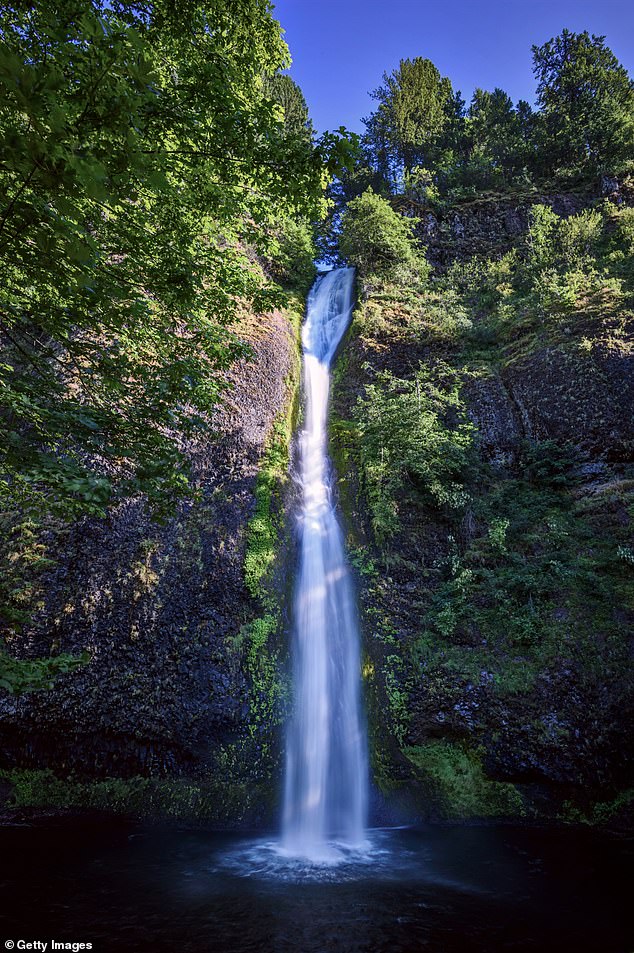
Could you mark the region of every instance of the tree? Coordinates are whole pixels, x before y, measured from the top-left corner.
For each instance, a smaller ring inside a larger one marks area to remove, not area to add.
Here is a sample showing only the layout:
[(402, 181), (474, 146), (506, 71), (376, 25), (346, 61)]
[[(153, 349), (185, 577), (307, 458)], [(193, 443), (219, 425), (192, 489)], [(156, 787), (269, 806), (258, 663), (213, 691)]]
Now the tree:
[(365, 121), (368, 134), (374, 142), (377, 159), (381, 163), (380, 157), (387, 149), (406, 172), (410, 172), (417, 165), (426, 165), (426, 151), (442, 131), (447, 119), (447, 105), (452, 95), (451, 82), (446, 78), (441, 78), (440, 73), (430, 60), (418, 57), (413, 60), (401, 60), (398, 69), (389, 74), (384, 74), (384, 84), (370, 95), (379, 103), (377, 110)]
[[(292, 281), (308, 280), (311, 235), (303, 223), (318, 219), (325, 211), (324, 185), (347, 158), (350, 147), (346, 132), (326, 133), (316, 143), (307, 132), (290, 134), (278, 105), (265, 93), (265, 79), (289, 64), (288, 52), (267, 0), (190, 0), (176, 5), (169, 0), (37, 0), (31, 4), (7, 3), (0, 8), (0, 459), (0, 619), (11, 630), (28, 621), (36, 599), (35, 579), (51, 563), (48, 542), (64, 520), (104, 515), (110, 505), (127, 496), (145, 497), (154, 514), (170, 512), (191, 488), (185, 448), (193, 436), (210, 428), (208, 415), (225, 383), (224, 369), (247, 348), (231, 327), (238, 300), (257, 312), (282, 299), (280, 286), (268, 280), (258, 262), (277, 255)], [(18, 691), (48, 686), (55, 674), (80, 664), (84, 656), (25, 661), (12, 660), (0, 648), (0, 688)]]
[(398, 214), (385, 199), (368, 189), (363, 195), (349, 202), (342, 218), (339, 246), (341, 255), (366, 277), (374, 275), (383, 278), (411, 277), (422, 281), (427, 277), (429, 268), (421, 252), (416, 246), (413, 237), (414, 223)]
[(272, 76), (264, 76), (264, 93), (283, 108), (283, 120), (285, 129), (288, 133), (303, 135), (310, 137), (312, 131), (312, 127), (305, 98), (301, 89), (290, 76), (278, 72)]
[(100, 513), (116, 495), (142, 491), (158, 504), (178, 495), (186, 485), (186, 467), (175, 435), (200, 428), (222, 385), (221, 370), (240, 352), (240, 344), (226, 328), (238, 296), (262, 307), (270, 297), (260, 272), (249, 263), (248, 247), (267, 248), (281, 219), (318, 217), (323, 207), (324, 166), (337, 143), (313, 144), (308, 137), (288, 136), (275, 105), (264, 93), (262, 78), (288, 65), (288, 52), (266, 0), (141, 4), (100, 0), (41, 0), (33, 4), (4, 4), (0, 13), (0, 136), (4, 145), (0, 171), (0, 254), (3, 270), (0, 294), (0, 380), (3, 392), (0, 450), (0, 505), (8, 512), (75, 516), (85, 512)]
[(477, 88), (474, 93), (468, 112), (468, 130), (471, 141), (472, 154), (489, 160), (494, 172), (508, 180), (515, 178), (531, 161), (530, 130), (532, 112), (528, 103), (521, 100), (515, 108), (510, 97), (503, 89), (496, 88), (491, 92)]
[(466, 161), (470, 152), (471, 146), (466, 120), (466, 103), (459, 90), (453, 92), (446, 102), (445, 107), (446, 118), (441, 133), (436, 139), (433, 146), (430, 165), (434, 166), (444, 156), (451, 154), (456, 162)]
[(605, 37), (584, 33), (576, 34), (566, 30), (541, 46), (533, 46), (534, 73), (537, 80), (537, 97), (541, 112), (541, 147), (544, 153), (546, 171), (553, 172), (569, 171), (580, 172), (616, 171), (624, 159), (634, 157), (634, 87), (627, 72), (604, 42)]

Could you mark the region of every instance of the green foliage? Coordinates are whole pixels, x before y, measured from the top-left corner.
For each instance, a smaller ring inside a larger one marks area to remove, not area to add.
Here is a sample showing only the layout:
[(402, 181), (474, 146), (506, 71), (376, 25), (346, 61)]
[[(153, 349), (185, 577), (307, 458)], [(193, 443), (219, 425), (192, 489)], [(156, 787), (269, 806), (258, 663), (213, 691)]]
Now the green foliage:
[(84, 665), (89, 661), (89, 655), (85, 652), (78, 656), (71, 655), (67, 653), (47, 658), (20, 660), (14, 658), (0, 649), (0, 690), (16, 695), (37, 691), (52, 689), (56, 678), (61, 675), (67, 674)]
[[(603, 713), (600, 686), (609, 683), (615, 709), (632, 703), (627, 689), (628, 655), (627, 623), (633, 607), (631, 525), (634, 510), (627, 441), (616, 465), (604, 460), (593, 474), (585, 413), (607, 410), (626, 393), (611, 392), (605, 359), (626, 360), (631, 351), (633, 289), (630, 259), (634, 220), (628, 208), (601, 203), (564, 219), (543, 205), (533, 207), (529, 231), (505, 255), (459, 260), (422, 292), (384, 281), (373, 286), (355, 314), (350, 347), (335, 390), (338, 409), (353, 406), (363, 385), (368, 389), (348, 420), (338, 420), (332, 437), (349, 461), (341, 492), (357, 491), (349, 505), (356, 521), (364, 511), (374, 531), (372, 558), (379, 575), (358, 575), (372, 638), (368, 650), (378, 674), (372, 686), (375, 732), (392, 765), (381, 762), (382, 782), (402, 779), (401, 750), (427, 731), (443, 733), (443, 740), (424, 744), (417, 771), (425, 801), (434, 794), (444, 816), (518, 816), (523, 807), (510, 786), (499, 810), (486, 795), (470, 800), (484, 776), (478, 745), (484, 745), (494, 759), (512, 740), (497, 722), (501, 711), (512, 725), (534, 718), (535, 744), (548, 760), (558, 750), (582, 769), (583, 754), (573, 754), (574, 730), (592, 716), (578, 711), (580, 698), (587, 702), (600, 734), (613, 716)], [(459, 474), (436, 471), (443, 491), (457, 487), (466, 499), (455, 511), (429, 495), (429, 471), (420, 479), (404, 468), (410, 452), (428, 467), (441, 455), (443, 431), (449, 440), (472, 398), (475, 418), (484, 422), (482, 446), (486, 450), (505, 390), (531, 425), (544, 407), (544, 425), (556, 433), (570, 426), (570, 439), (525, 440), (508, 447), (493, 433), (496, 454), (492, 465), (476, 457), (476, 432), (458, 452)], [(437, 415), (430, 449), (417, 430), (415, 371), (421, 360), (426, 368), (440, 367), (439, 390), (464, 381), (457, 408), (432, 407)], [(578, 800), (590, 823), (603, 823), (612, 806), (587, 808), (588, 791), (579, 789)], [(570, 416), (559, 425), (548, 406), (551, 396)], [(550, 726), (534, 714), (549, 705), (556, 714)], [(586, 439), (576, 444), (575, 409)], [(353, 524), (357, 541), (368, 540)], [(458, 733), (469, 742), (452, 741)]]
[(441, 77), (437, 69), (430, 60), (417, 57), (412, 60), (401, 60), (397, 69), (383, 77), (384, 84), (371, 94), (379, 105), (370, 125), (371, 133), (379, 146), (390, 152), (395, 162), (403, 167), (407, 173), (416, 165), (426, 164), (426, 149), (444, 127), (446, 120), (446, 105), (452, 94), (450, 80)]
[(478, 753), (468, 747), (446, 741), (436, 740), (420, 746), (404, 748), (404, 753), (424, 778), (431, 782), (432, 792), (443, 815), (448, 818), (521, 816), (524, 812), (522, 797), (513, 784), (489, 780), (484, 773)]
[(264, 76), (264, 93), (281, 107), (283, 112), (284, 129), (288, 135), (310, 136), (311, 130), (307, 104), (300, 88), (289, 75), (276, 72), (273, 76)]
[(482, 178), (479, 184), (481, 189), (502, 184), (505, 178), (512, 180), (518, 176), (530, 161), (530, 147), (529, 138), (532, 115), (529, 104), (520, 100), (516, 109), (508, 95), (499, 87), (490, 92), (476, 88), (468, 112), (466, 134), (471, 141), (472, 152), (471, 163), (475, 157), (487, 160), (489, 165), (489, 176)]
[[(630, 788), (620, 793), (613, 800), (600, 802), (594, 805), (590, 819), (590, 823), (601, 825), (601, 826), (608, 825), (622, 812), (630, 812), (634, 803), (634, 789)], [(581, 819), (587, 822), (587, 817)]]
[(563, 30), (561, 34), (540, 46), (533, 46), (534, 71), (537, 81), (537, 99), (541, 110), (539, 130), (542, 161), (551, 172), (588, 171), (592, 174), (602, 170), (615, 173), (626, 158), (631, 158), (634, 141), (634, 87), (625, 69), (606, 45), (603, 37)]
[(438, 203), (439, 199), (439, 192), (437, 186), (434, 181), (434, 177), (431, 171), (421, 166), (416, 165), (410, 170), (405, 171), (403, 179), (403, 190), (405, 195), (417, 201), (424, 202), (431, 205)]
[[(366, 129), (357, 177), (385, 195), (403, 192), (418, 201), (449, 204), (474, 198), (485, 191), (527, 190), (554, 178), (565, 182), (591, 180), (600, 173), (627, 174), (634, 160), (634, 87), (626, 71), (600, 37), (566, 31), (541, 46), (532, 47), (539, 109), (534, 112), (527, 101), (513, 102), (503, 89), (475, 90), (469, 107), (430, 61), (419, 58), (401, 61), (398, 69), (384, 76), (384, 85), (371, 94), (379, 105), (365, 121)], [(415, 167), (424, 167), (433, 179), (426, 196), (411, 185)]]
[(384, 685), (390, 712), (392, 732), (400, 745), (404, 744), (411, 718), (408, 706), (409, 698), (408, 692), (404, 685), (405, 676), (403, 659), (399, 655), (391, 654), (386, 657), (383, 672)]
[(252, 666), (256, 665), (258, 659), (267, 643), (270, 635), (275, 631), (277, 624), (277, 619), (272, 615), (268, 614), (260, 618), (255, 619), (245, 630), (248, 636), (249, 645), (248, 650), (249, 660)]
[[(573, 275), (586, 280), (585, 286), (590, 289), (594, 268), (594, 260), (603, 225), (603, 217), (598, 209), (586, 210), (565, 219), (560, 217), (548, 206), (534, 205), (531, 210), (528, 238), (529, 251), (527, 269), (532, 276), (534, 285), (542, 290), (550, 282), (555, 289), (557, 277), (566, 279), (571, 288)], [(584, 286), (576, 288), (573, 301)]]
[(413, 223), (399, 215), (386, 200), (369, 189), (362, 195), (349, 202), (342, 219), (339, 246), (341, 255), (364, 276), (390, 277), (404, 282), (408, 280), (421, 284), (427, 279), (429, 268), (421, 252), (417, 247), (413, 238)]
[(505, 517), (496, 517), (490, 523), (488, 529), (488, 537), (493, 549), (498, 551), (499, 553), (504, 554), (508, 552), (506, 535), (510, 525), (510, 520)]
[[(331, 173), (349, 160), (352, 144), (342, 130), (313, 141), (302, 97), (292, 81), (277, 72), (289, 65), (288, 50), (266, 0), (176, 4), (161, 0), (145, 5), (95, 0), (5, 4), (0, 12), (0, 135), (4, 151), (0, 167), (0, 257), (3, 271), (0, 292), (0, 508), (7, 531), (1, 554), (3, 619), (12, 629), (26, 622), (38, 601), (38, 579), (52, 555), (41, 543), (46, 528), (60, 534), (63, 523), (85, 516), (103, 517), (117, 499), (142, 495), (161, 519), (187, 494), (194, 493), (185, 447), (211, 426), (209, 415), (227, 381), (225, 369), (249, 349), (237, 332), (237, 303), (256, 312), (282, 302), (281, 289), (267, 278), (258, 262), (276, 260), (278, 281), (304, 287), (312, 273), (312, 240), (308, 223), (325, 213), (324, 187)], [(15, 660), (24, 667), (24, 684), (35, 678), (35, 670)]]
[[(1, 506), (73, 518), (85, 513), (100, 515), (115, 497), (143, 491), (155, 505), (170, 503), (187, 488), (187, 467), (175, 432), (188, 436), (203, 426), (222, 386), (222, 371), (244, 348), (229, 328), (238, 298), (262, 309), (276, 300), (276, 289), (267, 285), (250, 249), (266, 254), (282, 221), (320, 217), (324, 209), (323, 185), (347, 149), (340, 132), (313, 143), (309, 135), (288, 129), (279, 107), (267, 94), (263, 78), (288, 65), (288, 51), (265, 0), (176, 5), (161, 0), (146, 7), (93, 0), (4, 5), (0, 17), (1, 136), (3, 143), (0, 190), (6, 198), (0, 214), (0, 252), (3, 264), (1, 308), (3, 415)], [(276, 90), (285, 81), (270, 79)]]
[(622, 249), (624, 256), (630, 257), (634, 256), (634, 207), (627, 207), (622, 209), (617, 214), (615, 209), (606, 209), (607, 213), (612, 212), (612, 218), (616, 218), (616, 223), (615, 246)]
[(281, 484), (287, 477), (288, 456), (290, 441), (290, 433), (287, 419), (281, 417), (274, 422), (268, 445), (259, 469), (255, 492), (255, 512), (248, 525), (244, 569), (245, 583), (252, 596), (257, 597), (263, 594), (263, 585), (272, 566), (276, 555), (279, 538), (279, 532), (274, 511), (274, 503)]
[(282, 222), (275, 232), (275, 244), (271, 251), (271, 269), (274, 279), (305, 297), (316, 277), (315, 259), (317, 255), (312, 228), (308, 222), (288, 218)]
[(37, 590), (36, 581), (40, 574), (54, 564), (41, 537), (41, 527), (36, 520), (27, 518), (22, 519), (3, 513), (0, 517), (0, 565), (6, 567), (5, 572), (0, 575), (0, 603), (5, 623), (12, 626), (18, 626), (29, 619), (31, 610), (37, 603)]
[(434, 151), (433, 173), (438, 189), (438, 204), (442, 205), (477, 197), (481, 193), (493, 190), (498, 191), (530, 185), (530, 171), (534, 164), (534, 137), (535, 117), (528, 103), (520, 100), (515, 107), (509, 96), (499, 87), (490, 92), (476, 88), (468, 109), (458, 98), (454, 99), (447, 128), (437, 141)]
[[(238, 219), (248, 212), (261, 220), (269, 214), (262, 203), (242, 200), (239, 190), (253, 180), (263, 159), (258, 142), (264, 128), (275, 128), (253, 83), (255, 76), (283, 60), (285, 53), (272, 21), (261, 10), (249, 34), (256, 42), (239, 50), (248, 26), (222, 3), (215, 4), (214, 21), (225, 29), (207, 30), (207, 13), (191, 4), (178, 16), (157, 3), (148, 18), (127, 7), (107, 9), (88, 1), (25, 8), (4, 7), (0, 26), (4, 42), (0, 76), (4, 92), (0, 123), (7, 148), (1, 173), (6, 202), (0, 226), (4, 267), (2, 384), (4, 389), (3, 492), (5, 506), (51, 507), (61, 514), (102, 513), (118, 484), (125, 493), (140, 489), (152, 497), (172, 494), (184, 488), (183, 462), (166, 428), (193, 429), (218, 394), (218, 371), (238, 352), (221, 323), (231, 315), (231, 295), (254, 293), (258, 284), (236, 244)], [(219, 175), (233, 149), (236, 122), (244, 125), (242, 170), (229, 165), (220, 196)], [(221, 82), (217, 65), (226, 58), (228, 72)]]
[(193, 782), (187, 779), (161, 779), (136, 776), (129, 778), (106, 778), (99, 781), (57, 777), (51, 770), (0, 771), (0, 778), (14, 786), (8, 805), (18, 807), (47, 807), (100, 810), (142, 818), (232, 823), (242, 820), (254, 805), (259, 813), (270, 794), (256, 779), (236, 777), (226, 749), (221, 749), (216, 769), (212, 770), (210, 779), (202, 783)]
[(372, 524), (377, 537), (380, 541), (393, 534), (399, 525), (399, 496), (407, 489), (427, 505), (448, 514), (462, 511), (469, 498), (464, 484), (473, 461), (473, 426), (466, 416), (458, 375), (446, 365), (438, 364), (431, 368), (421, 365), (411, 379), (400, 379), (387, 372), (377, 375), (376, 382), (366, 386), (365, 397), (359, 399), (354, 414), (359, 436), (359, 451), (365, 488), (372, 515)]
[(247, 650), (246, 657), (246, 667), (251, 682), (249, 731), (251, 738), (258, 738), (260, 743), (259, 759), (270, 754), (270, 733), (275, 730), (282, 720), (283, 703), (286, 697), (287, 685), (280, 673), (280, 659), (273, 640), (279, 629), (279, 613), (269, 612), (241, 628), (240, 639), (246, 639)]
[(518, 337), (530, 314), (553, 323), (556, 315), (566, 316), (587, 307), (592, 295), (608, 295), (625, 308), (633, 287), (629, 243), (629, 211), (603, 203), (565, 218), (559, 216), (548, 206), (537, 204), (530, 209), (529, 229), (522, 243), (498, 259), (487, 260), (476, 257), (454, 263), (442, 278), (443, 297), (449, 292), (458, 296), (451, 308), (484, 309), (485, 313), (467, 335), (474, 340), (504, 331), (507, 337)]
[[(593, 510), (579, 493), (575, 454), (551, 440), (525, 446), (520, 462), (520, 476), (495, 479), (491, 473), (472, 504), (471, 519), (474, 528), (468, 540), (452, 551), (445, 562), (442, 582), (434, 590), (421, 632), (413, 648), (414, 665), (433, 680), (449, 672), (478, 684), (483, 674), (498, 696), (526, 695), (558, 659), (569, 658), (578, 679), (617, 677), (627, 652), (613, 606), (629, 602), (626, 561), (619, 560), (618, 542), (625, 547), (629, 529), (620, 525), (607, 501)], [(597, 642), (597, 632), (610, 648), (609, 657)], [(625, 490), (623, 504), (631, 491)]]
[(588, 209), (565, 219), (557, 217), (549, 208), (537, 205), (532, 207), (530, 229), (528, 239), (528, 256), (517, 274), (521, 286), (522, 279), (527, 280), (541, 307), (566, 311), (574, 310), (588, 296), (603, 289), (619, 297), (623, 289), (623, 277), (628, 278), (627, 270), (616, 268), (606, 253), (606, 210), (600, 208)]
[(548, 487), (553, 488), (570, 486), (574, 481), (571, 475), (571, 471), (578, 459), (578, 451), (572, 446), (563, 445), (554, 440), (546, 440), (537, 442), (524, 442), (522, 449), (522, 466), (524, 478), (535, 486), (544, 488)]

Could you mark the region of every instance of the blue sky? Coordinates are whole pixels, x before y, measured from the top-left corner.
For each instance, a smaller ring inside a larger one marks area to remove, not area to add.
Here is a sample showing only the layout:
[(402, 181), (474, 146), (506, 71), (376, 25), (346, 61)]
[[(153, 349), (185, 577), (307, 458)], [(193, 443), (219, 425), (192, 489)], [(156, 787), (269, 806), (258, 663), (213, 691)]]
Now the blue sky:
[(516, 102), (519, 97), (533, 102), (535, 85), (532, 74), (531, 44), (541, 44), (565, 28), (607, 36), (606, 41), (620, 60), (634, 75), (634, 2), (630, 0), (273, 0), (275, 17), (281, 22), (293, 59), (290, 74), (302, 88), (318, 132), (344, 125), (355, 131), (363, 131), (362, 118), (374, 108), (367, 92), (380, 85), (383, 72), (394, 70), (401, 58), (428, 57), (468, 101), (477, 85), (487, 90), (501, 85)]

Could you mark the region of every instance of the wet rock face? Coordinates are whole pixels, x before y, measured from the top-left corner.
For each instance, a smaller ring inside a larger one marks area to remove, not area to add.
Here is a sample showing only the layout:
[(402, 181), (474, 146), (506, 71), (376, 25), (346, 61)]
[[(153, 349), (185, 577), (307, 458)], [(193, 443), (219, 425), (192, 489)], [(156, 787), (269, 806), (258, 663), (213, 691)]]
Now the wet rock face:
[(176, 515), (163, 525), (151, 520), (141, 500), (127, 500), (114, 509), (106, 520), (85, 520), (50, 542), (56, 548), (57, 566), (45, 581), (45, 602), (33, 626), (14, 649), (37, 657), (55, 650), (78, 653), (87, 649), (92, 659), (84, 668), (58, 679), (53, 690), (0, 701), (0, 741), (5, 751), (5, 765), (42, 767), (89, 776), (186, 773), (205, 764), (221, 744), (246, 727), (249, 716), (249, 686), (237, 638), (241, 627), (258, 612), (245, 588), (243, 572), (245, 529), (254, 509), (254, 486), (265, 441), (273, 421), (288, 400), (286, 384), (295, 346), (287, 319), (278, 313), (263, 319), (251, 342), (255, 356), (234, 366), (229, 375), (231, 387), (212, 417), (210, 435), (188, 445), (198, 496), (181, 505)]
[(524, 434), (524, 422), (511, 394), (499, 376), (470, 381), (468, 388), (469, 413), (478, 430), (480, 447), (484, 457), (498, 466), (510, 465), (514, 460)]
[(492, 780), (541, 786), (543, 800), (550, 789), (555, 804), (563, 791), (599, 796), (603, 785), (609, 790), (619, 786), (627, 786), (632, 766), (627, 747), (623, 747), (623, 739), (634, 726), (626, 708), (620, 709), (617, 693), (608, 685), (582, 683), (573, 668), (562, 662), (543, 674), (530, 694), (504, 700), (496, 695), (491, 679), (485, 671), (475, 682), (448, 677), (446, 673), (430, 672), (414, 690), (411, 699), (412, 722), (408, 742), (422, 745), (431, 738), (449, 738), (469, 743), (476, 739), (481, 748), (487, 773)]
[(612, 461), (629, 460), (634, 446), (634, 425), (632, 415), (634, 404), (634, 353), (617, 353), (614, 347), (603, 345), (592, 354), (561, 348), (547, 348), (509, 366), (504, 373), (504, 382), (520, 417), (526, 437), (535, 440), (554, 440), (573, 443), (581, 450)]

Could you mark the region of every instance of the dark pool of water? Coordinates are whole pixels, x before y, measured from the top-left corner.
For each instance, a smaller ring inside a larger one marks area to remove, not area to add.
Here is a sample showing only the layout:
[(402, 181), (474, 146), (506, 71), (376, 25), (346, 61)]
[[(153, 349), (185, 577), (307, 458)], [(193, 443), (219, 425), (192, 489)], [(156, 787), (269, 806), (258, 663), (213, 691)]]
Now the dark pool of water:
[(166, 831), (121, 826), (59, 825), (0, 829), (0, 950), (7, 940), (50, 941), (92, 942), (94, 951), (154, 951), (219, 953), (453, 953), (520, 951), (571, 953), (632, 953), (634, 949), (631, 885), (633, 842), (584, 832), (484, 827), (439, 827), (371, 831), (367, 852), (339, 855), (332, 864), (313, 866), (281, 858), (272, 840), (187, 831)]

